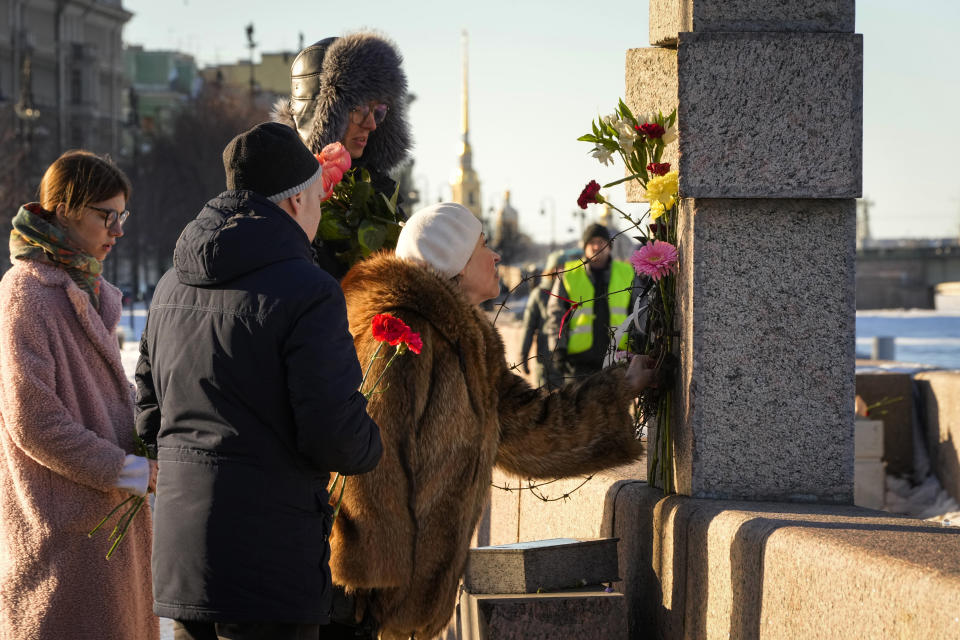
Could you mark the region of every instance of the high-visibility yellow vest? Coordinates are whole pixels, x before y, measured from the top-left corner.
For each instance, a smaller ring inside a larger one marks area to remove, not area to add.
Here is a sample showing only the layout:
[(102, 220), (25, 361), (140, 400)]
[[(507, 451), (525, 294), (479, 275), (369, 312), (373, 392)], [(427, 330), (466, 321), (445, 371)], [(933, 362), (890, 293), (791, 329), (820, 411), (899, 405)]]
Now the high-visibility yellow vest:
[[(569, 316), (567, 323), (570, 332), (567, 350), (569, 355), (584, 352), (590, 349), (593, 341), (594, 305), (594, 287), (586, 272), (586, 268), (579, 259), (564, 264), (563, 283), (569, 298), (575, 302), (585, 301)], [(610, 325), (616, 327), (626, 320), (630, 298), (630, 290), (634, 277), (633, 269), (628, 263), (612, 260), (610, 267), (610, 279), (608, 287), (609, 294), (606, 299), (610, 313)], [(626, 349), (628, 336), (624, 335), (617, 347)]]

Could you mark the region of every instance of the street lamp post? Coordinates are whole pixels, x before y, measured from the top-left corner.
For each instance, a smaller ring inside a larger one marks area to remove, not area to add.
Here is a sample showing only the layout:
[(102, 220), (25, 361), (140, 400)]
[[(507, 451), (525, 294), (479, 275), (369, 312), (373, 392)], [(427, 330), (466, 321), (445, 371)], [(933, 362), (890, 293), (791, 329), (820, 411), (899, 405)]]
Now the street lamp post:
[(553, 252), (556, 246), (556, 209), (555, 202), (552, 196), (546, 196), (541, 199), (540, 208), (541, 217), (547, 214), (543, 204), (549, 200), (550, 206), (551, 227), (550, 244), (550, 251)]
[(251, 101), (255, 97), (256, 91), (254, 64), (254, 51), (256, 44), (253, 38), (254, 30), (254, 24), (252, 22), (246, 26), (246, 34), (249, 52), (250, 78), (249, 82), (250, 86), (250, 91)]

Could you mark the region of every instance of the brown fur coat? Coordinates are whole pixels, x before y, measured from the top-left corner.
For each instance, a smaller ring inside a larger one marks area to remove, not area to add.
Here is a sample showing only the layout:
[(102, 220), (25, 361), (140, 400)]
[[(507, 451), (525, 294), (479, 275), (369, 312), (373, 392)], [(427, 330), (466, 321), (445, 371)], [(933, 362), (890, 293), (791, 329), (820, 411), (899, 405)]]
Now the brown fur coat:
[[(463, 299), (457, 285), (426, 268), (383, 253), (355, 266), (342, 282), (351, 328), (361, 364), (365, 367), (379, 344), (371, 336), (371, 319), (377, 313), (389, 313), (404, 320), (423, 340), (422, 354), (406, 353), (393, 362), (368, 410), (380, 427), (385, 453), (375, 471), (348, 479), (343, 506), (331, 537), (333, 578), (365, 602), (380, 623), (382, 638), (432, 638), (445, 627), (454, 609), (459, 579), (464, 571), (470, 539), (488, 497), (494, 464), (524, 477), (559, 477), (588, 473), (629, 462), (641, 454), (641, 445), (633, 436), (622, 370), (606, 371), (551, 393), (534, 389), (507, 368), (501, 338), (484, 314)], [(375, 380), (387, 358), (378, 359), (367, 379)]]

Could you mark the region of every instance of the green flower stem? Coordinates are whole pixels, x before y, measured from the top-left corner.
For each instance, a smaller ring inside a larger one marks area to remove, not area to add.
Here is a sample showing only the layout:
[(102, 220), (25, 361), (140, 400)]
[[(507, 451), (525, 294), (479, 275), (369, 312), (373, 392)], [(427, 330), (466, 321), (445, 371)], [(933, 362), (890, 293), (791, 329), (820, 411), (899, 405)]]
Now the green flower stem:
[(88, 533), (88, 537), (92, 537), (113, 515), (125, 505), (137, 496), (131, 495), (124, 500), (120, 503), (109, 513)]
[[(364, 392), (364, 395), (368, 400), (379, 386), (386, 372), (400, 353), (400, 346), (398, 345), (395, 350), (390, 359), (385, 366), (371, 389), (367, 392)], [(382, 342), (380, 346), (384, 344)], [(380, 348), (378, 347), (378, 353)]]
[(341, 476), (340, 492), (333, 514), (333, 519), (334, 523), (339, 514), (344, 497), (346, 476)]
[[(363, 375), (360, 386), (361, 392), (374, 361), (378, 358), (381, 350), (385, 342), (380, 342), (373, 356), (368, 363)], [(365, 397), (368, 397), (365, 393)]]
[(604, 203), (611, 207), (620, 214), (622, 218), (639, 231), (643, 234), (643, 230), (640, 224), (644, 218), (648, 214), (644, 214), (641, 218), (640, 222), (634, 221), (627, 213), (623, 211), (615, 205), (608, 201), (609, 200), (604, 199)]
[(142, 496), (135, 496), (134, 505), (127, 513), (128, 516), (125, 521), (122, 529), (113, 544), (105, 556), (108, 561), (126, 534), (131, 522), (142, 507), (146, 499)]
[(331, 494), (333, 489), (335, 486), (340, 477), (341, 477), (339, 472), (335, 474), (333, 479), (328, 486), (326, 490), (328, 494)]

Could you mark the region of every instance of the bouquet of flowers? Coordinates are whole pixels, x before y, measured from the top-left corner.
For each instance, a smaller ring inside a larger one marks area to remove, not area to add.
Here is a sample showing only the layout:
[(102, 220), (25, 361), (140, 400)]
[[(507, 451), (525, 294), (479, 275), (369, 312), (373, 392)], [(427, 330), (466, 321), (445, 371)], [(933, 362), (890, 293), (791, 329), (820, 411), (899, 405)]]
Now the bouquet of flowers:
[[(667, 115), (660, 112), (636, 117), (621, 99), (615, 111), (592, 122), (592, 132), (577, 139), (595, 145), (589, 153), (604, 165), (612, 164), (614, 154), (623, 161), (630, 175), (601, 187), (596, 181), (589, 181), (577, 201), (581, 209), (592, 203), (607, 203), (640, 233), (634, 238), (643, 245), (631, 257), (630, 261), (638, 275), (649, 277), (655, 285), (648, 296), (645, 345), (634, 345), (639, 352), (651, 355), (661, 371), (660, 384), (643, 391), (639, 416), (643, 420), (656, 415), (655, 440), (652, 444), (648, 467), (648, 481), (668, 493), (674, 491), (672, 440), (671, 436), (672, 372), (676, 362), (674, 316), (676, 297), (675, 274), (678, 266), (677, 231), (678, 173), (667, 163), (661, 162), (665, 146), (676, 140), (676, 109)], [(600, 195), (600, 190), (631, 180), (637, 181), (644, 188), (644, 198), (649, 204), (649, 210), (637, 221)]]
[[(373, 337), (379, 344), (364, 372), (361, 383), (360, 390), (368, 400), (376, 392), (387, 370), (397, 358), (409, 351), (415, 354), (420, 354), (423, 346), (419, 333), (414, 332), (401, 320), (389, 314), (377, 314), (372, 318), (371, 329)], [(377, 378), (369, 389), (364, 392), (364, 388), (374, 362), (382, 357), (381, 352), (385, 345), (393, 346), (394, 350), (389, 359)], [(346, 477), (337, 473), (327, 488), (328, 494), (332, 497), (339, 481), (339, 493), (334, 510), (334, 521), (338, 515), (343, 501)]]
[[(333, 249), (333, 253), (342, 264), (349, 267), (381, 248), (394, 249), (404, 219), (397, 206), (399, 184), (390, 198), (376, 191), (371, 182), (371, 174), (364, 168), (350, 169), (350, 156), (344, 148), (332, 168), (332, 177), (337, 177), (337, 184), (333, 188), (331, 196), (323, 203), (322, 218), (318, 232), (318, 239)], [(324, 165), (324, 180), (329, 169)], [(340, 143), (333, 144), (342, 147)]]

